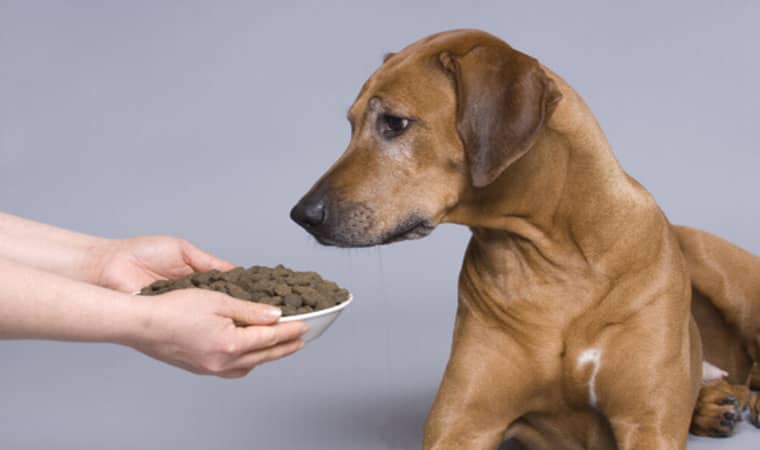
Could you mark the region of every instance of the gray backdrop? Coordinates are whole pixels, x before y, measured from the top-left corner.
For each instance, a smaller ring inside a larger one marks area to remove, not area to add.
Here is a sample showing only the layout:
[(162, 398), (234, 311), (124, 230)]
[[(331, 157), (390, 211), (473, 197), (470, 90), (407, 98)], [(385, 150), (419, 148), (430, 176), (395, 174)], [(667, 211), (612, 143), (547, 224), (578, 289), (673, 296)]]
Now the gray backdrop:
[[(350, 133), (344, 115), (366, 77), (379, 66), (382, 55), (428, 34), (449, 28), (474, 27), (488, 30), (538, 58), (565, 77), (588, 100), (627, 170), (649, 188), (673, 221), (706, 228), (760, 254), (757, 139), (760, 67), (758, 57), (760, 3), (746, 0), (720, 6), (699, 6), (694, 2), (638, 2), (638, 6), (611, 6), (606, 3), (477, 1), (385, 2), (83, 2), (0, 1), (0, 210), (110, 238), (156, 232), (181, 236), (241, 265), (284, 263), (298, 269), (316, 269), (352, 289), (356, 301), (324, 336), (293, 357), (258, 369), (244, 380), (230, 381), (191, 375), (119, 346), (40, 342), (0, 342), (0, 447), (4, 449), (411, 449), (419, 447), (422, 425), (446, 362), (456, 299), (456, 277), (469, 232), (460, 226), (442, 226), (428, 239), (373, 250), (323, 249), (287, 218), (290, 207), (344, 149)], [(756, 448), (760, 433), (746, 426), (734, 440), (690, 440), (690, 448)]]

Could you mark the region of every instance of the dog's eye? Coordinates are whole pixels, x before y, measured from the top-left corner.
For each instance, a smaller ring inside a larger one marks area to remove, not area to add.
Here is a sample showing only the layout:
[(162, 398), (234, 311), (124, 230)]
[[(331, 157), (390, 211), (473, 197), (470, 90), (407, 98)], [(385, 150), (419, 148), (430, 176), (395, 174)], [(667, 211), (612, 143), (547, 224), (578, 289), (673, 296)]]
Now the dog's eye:
[(384, 114), (379, 117), (378, 128), (380, 134), (387, 138), (390, 138), (398, 136), (404, 132), (408, 127), (410, 123), (409, 119), (387, 114)]

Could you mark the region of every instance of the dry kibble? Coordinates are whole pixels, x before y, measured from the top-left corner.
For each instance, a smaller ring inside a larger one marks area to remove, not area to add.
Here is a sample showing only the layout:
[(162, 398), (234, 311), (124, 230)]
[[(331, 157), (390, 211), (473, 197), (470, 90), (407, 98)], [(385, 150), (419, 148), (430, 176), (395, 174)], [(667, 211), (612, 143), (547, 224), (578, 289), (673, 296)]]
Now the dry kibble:
[(153, 289), (156, 290), (162, 289), (166, 287), (170, 286), (171, 282), (170, 280), (159, 280), (155, 282), (154, 282), (152, 286)]
[(247, 300), (251, 300), (251, 294), (240, 286), (233, 284), (227, 284), (227, 293), (231, 296), (240, 299)]
[(182, 289), (190, 288), (194, 287), (190, 279), (188, 278), (184, 278), (182, 279), (176, 280), (175, 286)]
[(273, 289), (275, 294), (281, 296), (286, 296), (290, 294), (291, 294), (292, 290), (287, 284), (283, 283), (279, 283), (275, 285)]
[(299, 295), (303, 295), (309, 292), (313, 292), (315, 290), (314, 289), (308, 286), (304, 286), (298, 285), (293, 287), (292, 288), (293, 292)]
[(263, 280), (254, 286), (254, 291), (260, 291), (265, 293), (269, 295), (275, 295), (275, 285), (272, 281), (268, 280)]
[(298, 296), (293, 294), (290, 294), (285, 296), (283, 300), (285, 304), (293, 307), (298, 308), (302, 307), (303, 303), (304, 303), (302, 298)]
[(310, 291), (303, 294), (304, 302), (309, 305), (311, 306), (315, 306), (318, 302), (324, 298), (324, 296), (315, 290)]
[(213, 269), (207, 272), (212, 282), (213, 281), (217, 281), (222, 280), (222, 274), (219, 270)]
[(277, 306), (281, 308), (284, 316), (309, 313), (332, 307), (349, 299), (349, 292), (331, 281), (327, 281), (315, 272), (297, 272), (280, 265), (273, 268), (254, 266), (248, 268), (238, 267), (226, 272), (215, 270), (195, 274), (175, 280), (159, 280), (141, 290), (140, 295), (157, 295), (174, 290), (194, 287), (222, 292), (239, 299)]
[(315, 307), (316, 310), (326, 309), (335, 306), (336, 302), (328, 300), (323, 298), (318, 301)]
[(244, 272), (244, 268), (240, 267), (235, 268), (222, 274), (222, 279), (231, 282), (236, 283)]
[(302, 296), (304, 304), (311, 307), (316, 307), (317, 304), (319, 299), (317, 295), (306, 294)]
[(210, 284), (209, 287), (214, 290), (221, 292), (226, 292), (227, 283), (220, 280), (219, 281), (215, 281)]
[(282, 265), (277, 265), (273, 271), (276, 277), (283, 277), (289, 275), (291, 271), (286, 268)]
[(211, 277), (209, 273), (196, 273), (196, 274), (192, 276), (192, 279), (198, 283), (198, 285), (206, 285), (210, 283), (211, 279)]

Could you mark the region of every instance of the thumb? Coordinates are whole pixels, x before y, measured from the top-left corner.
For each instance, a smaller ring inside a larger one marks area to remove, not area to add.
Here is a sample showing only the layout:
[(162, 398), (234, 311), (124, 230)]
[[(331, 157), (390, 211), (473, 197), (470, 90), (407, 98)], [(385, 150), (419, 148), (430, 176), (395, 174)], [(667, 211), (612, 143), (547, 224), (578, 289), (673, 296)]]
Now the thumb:
[(243, 325), (269, 325), (277, 322), (282, 314), (280, 308), (274, 306), (236, 299), (229, 296), (223, 304), (219, 313), (225, 317), (231, 318), (236, 322)]
[(203, 251), (186, 241), (183, 241), (183, 252), (186, 258), (186, 262), (190, 265), (192, 269), (198, 272), (203, 272), (215, 269), (217, 270), (224, 271), (233, 269), (235, 266), (229, 262), (216, 257)]

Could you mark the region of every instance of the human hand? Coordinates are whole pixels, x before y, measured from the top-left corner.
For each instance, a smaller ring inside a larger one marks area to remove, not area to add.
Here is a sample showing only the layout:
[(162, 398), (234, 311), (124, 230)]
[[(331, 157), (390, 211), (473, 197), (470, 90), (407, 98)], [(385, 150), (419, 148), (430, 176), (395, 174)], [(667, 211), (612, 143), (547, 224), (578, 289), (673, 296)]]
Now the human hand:
[[(156, 296), (134, 298), (135, 302), (142, 302), (144, 320), (140, 321), (140, 328), (131, 333), (124, 343), (149, 356), (198, 374), (208, 374), (228, 378), (243, 377), (259, 364), (281, 358), (297, 351), (305, 344), (300, 338), (307, 330), (306, 323), (300, 322), (276, 323), (281, 314), (279, 308), (240, 300), (212, 291), (196, 289), (184, 289)], [(235, 322), (251, 325), (246, 327), (236, 326)]]
[(107, 240), (93, 249), (90, 264), (91, 281), (95, 284), (124, 292), (133, 293), (159, 279), (176, 279), (190, 274), (195, 271), (206, 271), (214, 269), (223, 271), (233, 269), (234, 265), (204, 252), (185, 240), (168, 236), (141, 236), (125, 239)]

